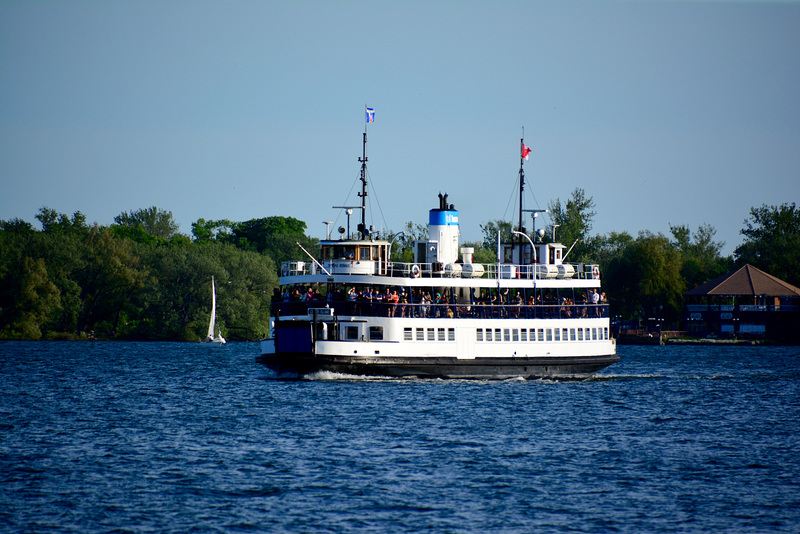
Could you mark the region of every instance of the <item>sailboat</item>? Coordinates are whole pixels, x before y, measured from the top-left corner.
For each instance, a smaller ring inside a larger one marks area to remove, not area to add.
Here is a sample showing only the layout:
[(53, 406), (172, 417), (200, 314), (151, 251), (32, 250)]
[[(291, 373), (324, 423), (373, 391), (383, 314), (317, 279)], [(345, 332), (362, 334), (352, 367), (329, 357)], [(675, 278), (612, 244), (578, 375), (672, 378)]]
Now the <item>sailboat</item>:
[[(216, 326), (216, 295), (214, 278), (212, 275), (212, 307), (209, 326), (206, 341), (223, 344), (227, 343), (219, 330)], [(216, 329), (216, 337), (215, 334), (215, 327)]]

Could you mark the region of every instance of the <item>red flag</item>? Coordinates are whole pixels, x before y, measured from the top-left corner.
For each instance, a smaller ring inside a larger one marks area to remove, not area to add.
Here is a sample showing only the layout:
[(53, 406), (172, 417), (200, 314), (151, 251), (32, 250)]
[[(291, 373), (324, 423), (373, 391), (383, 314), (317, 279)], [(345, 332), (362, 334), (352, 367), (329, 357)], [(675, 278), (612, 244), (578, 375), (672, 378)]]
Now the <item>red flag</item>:
[(531, 149), (525, 146), (523, 142), (522, 147), (522, 157), (526, 160), (530, 159), (528, 157), (531, 151)]

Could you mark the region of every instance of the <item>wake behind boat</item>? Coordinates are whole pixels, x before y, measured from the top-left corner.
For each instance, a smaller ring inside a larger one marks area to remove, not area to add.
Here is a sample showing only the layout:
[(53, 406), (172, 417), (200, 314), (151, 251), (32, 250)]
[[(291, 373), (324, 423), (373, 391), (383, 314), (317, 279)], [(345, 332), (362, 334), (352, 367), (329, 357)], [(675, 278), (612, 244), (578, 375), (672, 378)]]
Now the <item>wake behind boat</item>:
[[(472, 248), (459, 248), (458, 210), (440, 193), (438, 207), (429, 210), (429, 240), (415, 242), (413, 263), (391, 262), (391, 241), (374, 239), (364, 222), (366, 190), (366, 151), (364, 147), (361, 176), (362, 222), (358, 225), (359, 237), (321, 240), (318, 256), (283, 263), (281, 273), (282, 296), (272, 300), (272, 337), (262, 341), (260, 361), (279, 374), (303, 375), (319, 371), (361, 375), (488, 379), (525, 378), (585, 378), (619, 360), (610, 331), (608, 305), (599, 300), (600, 278), (598, 265), (564, 263), (564, 244), (535, 242), (521, 232), (527, 242), (498, 244), (498, 264), (472, 263)], [(521, 162), (520, 187), (525, 183)]]

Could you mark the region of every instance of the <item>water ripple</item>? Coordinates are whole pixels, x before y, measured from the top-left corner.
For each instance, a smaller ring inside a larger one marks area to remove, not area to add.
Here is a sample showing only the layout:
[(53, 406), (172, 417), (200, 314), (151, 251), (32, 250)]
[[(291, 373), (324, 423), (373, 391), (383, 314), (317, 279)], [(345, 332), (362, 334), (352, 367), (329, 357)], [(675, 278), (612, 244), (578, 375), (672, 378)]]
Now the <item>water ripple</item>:
[(0, 410), (0, 532), (277, 532), (382, 533), (430, 531), (459, 533), (578, 532), (795, 532), (800, 524), (800, 382), (800, 357), (794, 348), (620, 347), (622, 361), (587, 381), (462, 381), (372, 378), (323, 374), (299, 380), (279, 380), (254, 362), (257, 344), (230, 344), (212, 352), (195, 344), (77, 343), (0, 343), (0, 368), (4, 389)]

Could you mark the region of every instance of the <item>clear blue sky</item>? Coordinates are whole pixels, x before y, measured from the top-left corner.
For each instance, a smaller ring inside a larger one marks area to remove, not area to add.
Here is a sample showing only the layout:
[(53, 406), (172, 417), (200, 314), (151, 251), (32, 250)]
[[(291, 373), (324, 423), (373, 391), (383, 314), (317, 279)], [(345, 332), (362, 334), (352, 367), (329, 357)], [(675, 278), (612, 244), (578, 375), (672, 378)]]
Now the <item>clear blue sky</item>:
[(800, 201), (800, 2), (432, 1), (372, 2), (288, 1), (3, 1), (0, 5), (0, 220), (17, 217), (31, 222), (42, 205), (67, 214), (80, 210), (92, 221), (108, 226), (119, 213), (154, 206), (171, 211), (187, 235), (197, 218), (242, 220), (277, 215), (305, 220), (311, 236), (324, 237), (324, 220), (347, 222), (332, 206), (359, 202), (352, 187), (358, 177), (365, 104), (377, 110), (368, 145), (372, 225), (399, 230), (407, 220), (424, 224), (444, 191), (459, 210), (463, 239), (480, 240), (480, 223), (512, 217), (522, 126), (533, 153), (526, 164), (527, 208), (543, 208), (555, 198), (565, 201), (578, 186), (596, 201), (593, 233), (648, 230), (669, 235), (669, 224), (713, 225), (728, 254), (741, 242), (740, 231), (751, 207)]

